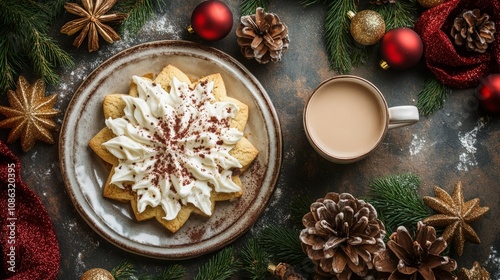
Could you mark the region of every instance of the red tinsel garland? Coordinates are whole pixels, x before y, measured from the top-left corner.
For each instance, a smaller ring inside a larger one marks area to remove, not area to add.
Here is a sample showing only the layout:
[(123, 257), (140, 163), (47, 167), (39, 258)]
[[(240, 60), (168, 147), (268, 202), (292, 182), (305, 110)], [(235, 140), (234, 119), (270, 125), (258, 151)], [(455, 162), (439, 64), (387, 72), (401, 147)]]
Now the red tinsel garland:
[[(476, 86), (481, 78), (493, 73), (499, 72), (500, 68), (500, 0), (451, 0), (426, 11), (421, 15), (415, 27), (416, 32), (420, 35), (424, 44), (424, 54), (427, 66), (441, 83), (456, 88), (466, 88)], [(488, 48), (487, 52), (482, 54), (469, 52), (462, 46), (455, 46), (450, 35), (451, 29), (455, 18), (465, 10), (472, 10), (477, 8), (483, 13), (487, 13), (495, 23), (497, 30), (495, 36), (495, 40)]]
[(13, 280), (29, 280), (38, 279), (51, 280), (56, 278), (60, 263), (59, 247), (51, 220), (39, 198), (22, 180), (20, 174), (20, 161), (8, 148), (4, 143), (0, 141), (0, 239), (2, 267), (0, 274), (0, 279)]

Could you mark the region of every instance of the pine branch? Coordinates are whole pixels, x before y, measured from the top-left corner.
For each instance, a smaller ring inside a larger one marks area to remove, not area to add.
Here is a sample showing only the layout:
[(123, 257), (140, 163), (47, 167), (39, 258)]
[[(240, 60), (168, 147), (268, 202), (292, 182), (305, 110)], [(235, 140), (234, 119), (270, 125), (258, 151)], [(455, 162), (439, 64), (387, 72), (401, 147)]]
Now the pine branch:
[(239, 270), (239, 266), (238, 261), (234, 258), (233, 251), (233, 247), (226, 247), (220, 251), (215, 255), (205, 264), (200, 267), (197, 275), (194, 280), (223, 280), (228, 279)]
[(410, 229), (414, 230), (417, 222), (433, 214), (431, 209), (426, 206), (418, 194), (418, 188), (420, 184), (420, 180), (415, 174), (404, 174), (400, 175), (392, 175), (385, 177), (374, 179), (370, 185), (366, 200), (374, 206), (379, 214), (379, 218), (383, 221), (389, 236), (397, 227), (402, 225)]
[(155, 280), (182, 280), (186, 271), (185, 267), (182, 266), (178, 264), (173, 264), (165, 269), (161, 274), (154, 278), (152, 279)]
[(419, 5), (416, 0), (399, 0), (392, 4), (378, 5), (371, 5), (370, 9), (374, 10), (380, 13), (384, 19), (386, 26), (386, 30), (388, 30), (399, 27), (407, 27), (412, 28), (417, 18), (416, 19), (417, 12)]
[(330, 1), (328, 5), (325, 21), (325, 42), (331, 68), (341, 74), (349, 73), (353, 67), (353, 63), (351, 57), (351, 50), (356, 47), (354, 40), (351, 35), (349, 30), (350, 22), (347, 16), (347, 11), (355, 11), (356, 7), (354, 1), (350, 0), (336, 0), (334, 1)]
[(39, 0), (35, 2), (33, 0), (32, 4), (37, 5), (39, 11), (45, 13), (46, 16), (43, 16), (48, 19), (49, 23), (52, 23), (60, 17), (64, 12), (64, 4), (68, 1), (64, 0)]
[(46, 83), (54, 84), (58, 82), (59, 78), (54, 69), (58, 65), (73, 65), (72, 58), (65, 52), (56, 45), (56, 43), (45, 34), (33, 29), (31, 40), (33, 40), (31, 46), (31, 50), (28, 54), (28, 56), (31, 60), (33, 64), (33, 69), (38, 76), (39, 74)]
[(313, 200), (304, 195), (300, 195), (293, 199), (290, 205), (290, 218), (298, 228), (302, 228), (303, 227), (302, 223), (302, 219), (304, 215), (310, 211), (310, 207), (313, 201)]
[(17, 75), (23, 71), (27, 72), (31, 71), (48, 83), (54, 83), (58, 80), (58, 76), (55, 70), (57, 66), (71, 66), (73, 62), (71, 57), (65, 52), (47, 35), (51, 20), (46, 12), (41, 8), (43, 3), (40, 4), (34, 1), (24, 1), (0, 0), (2, 8), (0, 11), (0, 24), (2, 27), (2, 36), (5, 41), (0, 42), (0, 75), (7, 77), (6, 81), (1, 83), (1, 88), (3, 92), (7, 87), (13, 87), (13, 81), (17, 80)]
[(8, 38), (0, 33), (0, 71), (3, 75), (3, 77), (0, 81), (0, 92), (3, 93), (7, 91), (7, 89), (15, 87), (16, 82), (16, 78), (22, 66), (22, 58), (18, 54), (16, 50), (12, 48), (11, 44), (8, 43)]
[(352, 54), (351, 56), (353, 67), (356, 67), (365, 64), (370, 55), (372, 50), (372, 46), (365, 46), (363, 47), (357, 47), (352, 50)]
[(270, 255), (272, 260), (287, 263), (293, 265), (302, 263), (307, 256), (302, 250), (299, 236), (300, 230), (286, 228), (278, 226), (269, 226), (262, 231), (259, 237), (259, 243)]
[(300, 3), (301, 4), (307, 7), (308, 6), (315, 4), (327, 3), (327, 0), (301, 0)]
[[(155, 8), (154, 0), (128, 0), (126, 1), (118, 2), (116, 9), (120, 11), (128, 14), (127, 18), (123, 21), (121, 26), (122, 30), (127, 30), (132, 34), (136, 34), (148, 20), (151, 20), (155, 15)], [(157, 4), (160, 9), (165, 4), (165, 0), (156, 0)]]
[(267, 268), (269, 261), (269, 254), (265, 252), (258, 242), (256, 238), (252, 238), (248, 240), (240, 253), (240, 257), (242, 265), (242, 269), (248, 274), (248, 278), (253, 280), (257, 280), (264, 279), (268, 275)]
[(257, 8), (260, 7), (264, 8), (266, 12), (268, 8), (271, 0), (242, 0), (242, 1), (239, 8), (241, 16), (250, 15), (255, 14)]
[(129, 262), (124, 261), (119, 264), (114, 268), (111, 271), (111, 273), (115, 279), (116, 280), (127, 280), (131, 279), (132, 276), (133, 278), (136, 271), (131, 263)]
[(443, 108), (446, 98), (451, 89), (445, 85), (440, 83), (435, 77), (431, 77), (425, 81), (423, 90), (418, 94), (417, 106), (419, 109), (419, 111), (422, 115), (427, 116), (433, 113), (438, 110)]

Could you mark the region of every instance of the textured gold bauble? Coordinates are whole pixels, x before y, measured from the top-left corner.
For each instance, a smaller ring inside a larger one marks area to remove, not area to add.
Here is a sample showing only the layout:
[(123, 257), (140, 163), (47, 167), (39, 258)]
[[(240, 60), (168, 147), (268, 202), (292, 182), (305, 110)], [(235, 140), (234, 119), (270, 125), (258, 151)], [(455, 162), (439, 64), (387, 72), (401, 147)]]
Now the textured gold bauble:
[(422, 7), (427, 8), (432, 8), (437, 6), (445, 2), (443, 1), (445, 0), (418, 0), (418, 2)]
[(80, 280), (114, 280), (114, 278), (112, 274), (108, 271), (104, 269), (100, 268), (94, 268), (87, 271), (81, 276)]
[(356, 42), (363, 45), (371, 45), (375, 44), (382, 38), (385, 33), (385, 22), (381, 15), (375, 11), (369, 10), (364, 10), (357, 13), (350, 11), (348, 12), (348, 16), (351, 20), (350, 28), (350, 32)]

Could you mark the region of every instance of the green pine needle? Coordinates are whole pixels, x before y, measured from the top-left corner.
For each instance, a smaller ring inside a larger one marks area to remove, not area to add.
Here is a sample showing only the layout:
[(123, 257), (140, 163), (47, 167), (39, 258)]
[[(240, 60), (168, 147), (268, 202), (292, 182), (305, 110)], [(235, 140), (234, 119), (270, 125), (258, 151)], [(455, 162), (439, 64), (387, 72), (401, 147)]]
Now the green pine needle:
[(432, 210), (424, 204), (423, 200), (419, 197), (418, 190), (420, 184), (420, 180), (415, 174), (404, 174), (400, 175), (391, 175), (373, 180), (370, 185), (366, 200), (374, 206), (379, 214), (379, 218), (384, 222), (388, 236), (400, 226), (404, 226), (411, 230), (415, 229), (417, 222), (432, 215)]
[(178, 264), (173, 264), (164, 269), (164, 270), (161, 274), (156, 277), (153, 278), (153, 280), (182, 280), (186, 271), (185, 267), (182, 266)]
[(299, 2), (301, 3), (301, 4), (307, 7), (308, 6), (315, 4), (326, 3), (327, 3), (327, 0), (303, 0)]
[(433, 113), (438, 110), (442, 109), (447, 96), (451, 89), (445, 85), (441, 83), (433, 76), (425, 81), (423, 90), (418, 94), (417, 105), (419, 111), (422, 115), (427, 116)]
[(302, 250), (301, 243), (299, 238), (300, 230), (292, 229), (279, 226), (269, 226), (262, 231), (259, 238), (259, 243), (270, 255), (272, 260), (283, 262), (293, 265), (302, 263), (307, 256)]
[(58, 82), (59, 78), (55, 70), (56, 65), (65, 65), (69, 66), (73, 65), (72, 59), (67, 53), (60, 49), (58, 45), (49, 37), (45, 34), (33, 29), (31, 37), (33, 41), (31, 50), (28, 55), (33, 63), (33, 68), (36, 73), (41, 76), (46, 83), (54, 84)]
[(0, 0), (0, 26), (2, 26), (0, 33), (0, 73), (3, 78), (0, 84), (0, 89), (2, 93), (15, 86), (19, 73), (23, 72), (32, 73), (40, 77), (47, 83), (56, 83), (58, 80), (58, 75), (55, 69), (59, 66), (72, 66), (73, 62), (71, 57), (57, 45), (57, 43), (47, 34), (50, 30), (50, 23), (53, 21), (57, 14), (61, 13), (62, 5), (60, 0), (51, 5), (45, 2), (39, 1), (28, 1)]
[(157, 6), (161, 9), (165, 4), (165, 0), (126, 0), (124, 1), (119, 1), (116, 5), (115, 9), (120, 12), (127, 13), (127, 18), (123, 21), (121, 26), (122, 30), (126, 30), (132, 34), (136, 34), (143, 26), (145, 23), (155, 17), (155, 1)]
[(357, 47), (352, 50), (352, 58), (351, 56), (353, 66), (356, 67), (365, 64), (371, 53), (372, 49), (372, 47), (370, 46), (367, 46), (363, 47)]
[(238, 262), (235, 258), (233, 252), (234, 251), (232, 247), (226, 247), (215, 255), (205, 264), (200, 267), (196, 276), (194, 280), (222, 280), (229, 279), (239, 270), (239, 266)]
[(270, 0), (243, 0), (240, 5), (239, 9), (242, 16), (255, 14), (258, 7), (264, 8), (264, 10), (267, 10), (269, 6), (270, 2)]
[(347, 15), (347, 11), (356, 11), (355, 1), (351, 0), (337, 0), (333, 1), (317, 0), (303, 0), (299, 2), (306, 7), (315, 4), (327, 4), (327, 10), (324, 22), (325, 45), (331, 68), (341, 74), (346, 74), (350, 72), (354, 66), (352, 58), (352, 51), (357, 47), (350, 33), (350, 21)]
[(416, 0), (399, 0), (392, 4), (378, 5), (371, 5), (370, 9), (374, 10), (381, 14), (384, 19), (386, 26), (386, 30), (388, 30), (400, 27), (407, 27), (412, 28), (417, 18), (416, 19), (417, 12), (419, 5)]
[(356, 11), (355, 1), (349, 0), (336, 0), (334, 1), (330, 1), (327, 7), (327, 10), (324, 27), (325, 31), (325, 43), (331, 67), (340, 74), (347, 74), (352, 70), (353, 66), (351, 55), (351, 50), (356, 47), (354, 40), (350, 33), (350, 21), (347, 15), (347, 11)]
[(294, 226), (295, 225), (299, 228), (303, 227), (302, 223), (302, 219), (305, 214), (309, 212), (310, 212), (310, 205), (312, 204), (313, 200), (304, 195), (301, 195), (296, 197), (291, 201), (290, 206), (290, 220), (294, 222)]
[(132, 277), (133, 277), (136, 272), (135, 268), (134, 267), (130, 262), (124, 261), (111, 270), (111, 274), (112, 274), (115, 280), (128, 280)]
[(262, 246), (260, 246), (256, 238), (252, 238), (248, 240), (240, 253), (240, 259), (242, 264), (242, 268), (248, 275), (248, 279), (256, 280), (265, 279), (268, 274), (267, 269), (269, 262), (269, 254), (265, 252)]

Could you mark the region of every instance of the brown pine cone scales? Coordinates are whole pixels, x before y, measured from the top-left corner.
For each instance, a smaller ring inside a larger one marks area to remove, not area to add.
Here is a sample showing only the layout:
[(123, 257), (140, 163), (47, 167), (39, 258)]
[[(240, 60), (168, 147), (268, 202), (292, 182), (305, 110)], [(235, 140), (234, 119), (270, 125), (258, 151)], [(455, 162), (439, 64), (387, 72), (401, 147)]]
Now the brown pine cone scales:
[(372, 261), (374, 254), (384, 249), (385, 245), (383, 239), (385, 235), (385, 228), (383, 224), (377, 217), (377, 213), (374, 207), (365, 201), (354, 198), (351, 194), (345, 193), (340, 194), (332, 192), (319, 199), (311, 205), (310, 212), (304, 215), (302, 222), (305, 227), (300, 234), (303, 250), (314, 263), (318, 265), (317, 269), (319, 274), (331, 277), (335, 276), (339, 279), (350, 279), (352, 275), (365, 276), (373, 267)]
[(459, 46), (465, 45), (467, 50), (482, 53), (486, 52), (489, 43), (493, 43), (496, 30), (494, 21), (490, 20), (490, 16), (486, 13), (482, 14), (479, 9), (465, 11), (455, 19), (451, 31), (451, 35), (454, 39), (455, 44)]
[(373, 262), (376, 270), (379, 271), (379, 279), (406, 279), (417, 280), (421, 279), (425, 280), (438, 279), (457, 279), (451, 272), (457, 268), (456, 261), (448, 257), (439, 255), (447, 248), (447, 242), (441, 237), (436, 239), (436, 232), (434, 228), (419, 222), (413, 240), (406, 228), (401, 225), (396, 232), (392, 233), (386, 249), (375, 256)]
[(255, 15), (250, 15), (241, 17), (241, 21), (236, 29), (237, 41), (245, 58), (250, 59), (255, 58), (259, 63), (264, 64), (268, 63), (270, 61), (280, 61), (282, 56), (282, 52), (288, 48), (289, 44), (288, 27), (282, 22), (276, 14), (263, 12), (265, 9), (258, 7)]

